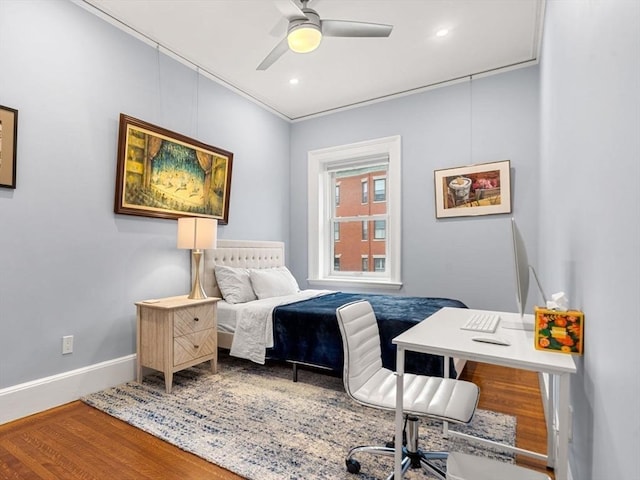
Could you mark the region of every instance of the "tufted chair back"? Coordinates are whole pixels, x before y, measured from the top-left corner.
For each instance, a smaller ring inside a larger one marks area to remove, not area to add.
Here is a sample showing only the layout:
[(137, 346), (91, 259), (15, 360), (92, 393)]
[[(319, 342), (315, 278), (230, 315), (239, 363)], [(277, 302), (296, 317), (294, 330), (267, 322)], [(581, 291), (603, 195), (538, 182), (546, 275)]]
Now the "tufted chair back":
[(337, 309), (337, 317), (342, 336), (344, 356), (345, 356), (343, 378), (345, 389), (351, 397), (377, 373), (382, 369), (381, 352), (379, 330), (374, 312), (368, 301), (357, 301), (342, 306)]

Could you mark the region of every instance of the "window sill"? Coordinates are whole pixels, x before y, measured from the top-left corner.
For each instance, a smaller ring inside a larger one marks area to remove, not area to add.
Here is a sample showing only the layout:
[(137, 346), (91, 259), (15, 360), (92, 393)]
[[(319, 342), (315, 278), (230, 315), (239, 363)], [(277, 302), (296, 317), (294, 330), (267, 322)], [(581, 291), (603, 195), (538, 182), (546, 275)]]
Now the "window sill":
[(398, 282), (385, 280), (361, 279), (342, 279), (332, 278), (330, 279), (307, 279), (308, 284), (312, 287), (321, 287), (331, 289), (331, 287), (338, 288), (358, 288), (379, 289), (390, 290), (388, 289), (398, 290), (402, 287), (402, 283)]

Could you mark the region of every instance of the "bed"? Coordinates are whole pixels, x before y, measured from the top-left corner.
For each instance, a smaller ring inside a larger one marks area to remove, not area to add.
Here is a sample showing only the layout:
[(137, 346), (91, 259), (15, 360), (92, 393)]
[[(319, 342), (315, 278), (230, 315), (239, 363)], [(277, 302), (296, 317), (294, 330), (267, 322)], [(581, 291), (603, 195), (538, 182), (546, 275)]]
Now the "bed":
[[(298, 292), (295, 280), (295, 288), (287, 286), (280, 292), (277, 287), (260, 282), (271, 281), (276, 273), (286, 276), (290, 274), (285, 266), (284, 243), (272, 241), (245, 241), (219, 240), (216, 249), (205, 250), (200, 275), (206, 295), (223, 298), (222, 287), (229, 301), (218, 301), (218, 347), (229, 350), (232, 355), (263, 363), (267, 360), (287, 361), (293, 365), (293, 380), (297, 379), (298, 365), (314, 367), (341, 374), (343, 366), (342, 342), (335, 314), (336, 308), (348, 302), (365, 299), (370, 302), (376, 314), (380, 331), (384, 366), (395, 370), (395, 346), (390, 342), (394, 337), (445, 306), (466, 308), (463, 303), (455, 299), (348, 293), (326, 290), (303, 290)], [(442, 357), (408, 351), (405, 363), (405, 371), (440, 376), (444, 375), (444, 362)], [(243, 272), (243, 281), (251, 283), (244, 289), (229, 291), (227, 272)], [(454, 377), (460, 373), (464, 363), (451, 358), (450, 375)], [(220, 286), (216, 275), (216, 268), (220, 279)], [(252, 288), (255, 292), (245, 293)], [(249, 272), (252, 281), (247, 280)], [(280, 281), (280, 275), (273, 285)]]

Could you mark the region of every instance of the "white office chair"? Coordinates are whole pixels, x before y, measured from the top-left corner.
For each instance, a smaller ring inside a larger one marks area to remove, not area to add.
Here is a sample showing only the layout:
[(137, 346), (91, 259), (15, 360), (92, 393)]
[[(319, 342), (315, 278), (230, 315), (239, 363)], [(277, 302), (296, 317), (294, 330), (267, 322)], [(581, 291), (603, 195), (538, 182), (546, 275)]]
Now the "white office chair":
[[(479, 457), (447, 452), (425, 452), (418, 448), (418, 415), (455, 423), (469, 423), (473, 418), (479, 397), (479, 388), (470, 382), (446, 378), (404, 373), (404, 406), (405, 421), (402, 468), (403, 475), (410, 468), (423, 468), (443, 480), (550, 480), (547, 476), (519, 467)], [(382, 365), (379, 331), (375, 315), (368, 301), (357, 301), (339, 307), (336, 312), (343, 342), (344, 356), (343, 384), (348, 395), (358, 403), (375, 408), (395, 411), (396, 393), (396, 374)], [(396, 455), (393, 445), (380, 446), (356, 446), (349, 451), (345, 461), (349, 473), (359, 473), (361, 464), (352, 457), (361, 452), (391, 456)], [(447, 473), (441, 464), (444, 459), (447, 464)], [(481, 468), (473, 467), (476, 460)], [(395, 476), (392, 472), (388, 480)]]
[[(375, 315), (368, 301), (358, 301), (337, 308), (337, 316), (343, 342), (344, 356), (343, 382), (348, 395), (357, 402), (371, 407), (394, 411), (396, 400), (396, 374), (382, 365), (379, 331)], [(445, 472), (434, 460), (446, 460), (448, 452), (423, 452), (418, 447), (418, 415), (455, 423), (469, 423), (473, 417), (479, 397), (479, 389), (473, 383), (446, 378), (404, 373), (404, 398), (405, 432), (402, 467), (403, 474), (409, 469), (422, 467), (435, 474), (441, 479), (445, 479)], [(393, 446), (359, 446), (351, 449), (346, 458), (347, 471), (358, 474), (360, 467), (359, 462), (352, 457), (356, 454), (362, 452), (385, 455), (395, 455)]]

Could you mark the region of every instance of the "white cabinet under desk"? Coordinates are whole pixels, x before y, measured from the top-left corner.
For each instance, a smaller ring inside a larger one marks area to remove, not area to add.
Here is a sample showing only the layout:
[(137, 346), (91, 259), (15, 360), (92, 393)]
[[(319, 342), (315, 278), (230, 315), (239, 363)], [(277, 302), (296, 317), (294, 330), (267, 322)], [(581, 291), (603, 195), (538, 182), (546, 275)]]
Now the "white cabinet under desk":
[(141, 383), (143, 375), (143, 366), (163, 372), (165, 379), (166, 393), (172, 392), (173, 373), (206, 361), (211, 361), (211, 369), (214, 374), (217, 370), (217, 323), (216, 304), (220, 298), (189, 299), (184, 295), (153, 300), (148, 300), (135, 303), (137, 310), (137, 381)]

